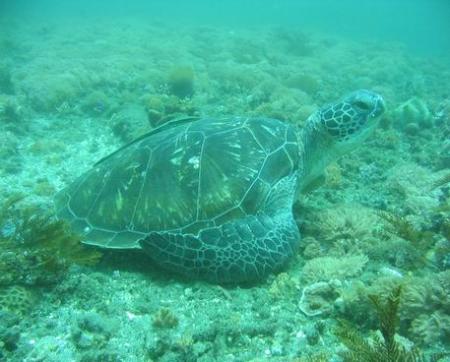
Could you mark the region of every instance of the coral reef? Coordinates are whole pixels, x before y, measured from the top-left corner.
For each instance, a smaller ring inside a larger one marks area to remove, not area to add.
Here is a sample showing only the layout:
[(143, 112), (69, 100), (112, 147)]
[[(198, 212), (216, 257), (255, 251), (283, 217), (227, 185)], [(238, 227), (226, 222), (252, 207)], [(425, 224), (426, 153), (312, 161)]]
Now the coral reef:
[(299, 73), (297, 74), (293, 74), (289, 76), (285, 82), (285, 84), (289, 87), (300, 89), (310, 95), (314, 95), (320, 88), (320, 84), (316, 77), (309, 74)]
[[(380, 314), (369, 295), (380, 295), (378, 307), (396, 306), (395, 289), (401, 286), (394, 343), (422, 348), (426, 362), (434, 350), (449, 350), (450, 191), (447, 177), (450, 166), (450, 113), (448, 61), (436, 57), (425, 59), (396, 44), (352, 41), (344, 37), (304, 33), (302, 28), (272, 28), (264, 21), (261, 28), (168, 25), (144, 19), (142, 23), (98, 20), (94, 24), (85, 18), (79, 25), (75, 16), (63, 25), (55, 21), (42, 23), (0, 18), (0, 159), (0, 183), (2, 203), (0, 210), (0, 361), (129, 361), (146, 359), (154, 361), (343, 361), (340, 352), (353, 353), (352, 347), (361, 346), (358, 359), (370, 361), (375, 352), (386, 352), (385, 341), (392, 341), (391, 331), (379, 325)], [(142, 253), (107, 252), (98, 268), (82, 267), (99, 261), (99, 251), (80, 245), (80, 237), (47, 214), (54, 194), (99, 159), (142, 134), (174, 118), (190, 116), (221, 117), (234, 115), (276, 118), (302, 128), (306, 118), (320, 106), (353, 89), (365, 87), (379, 92), (386, 99), (387, 115), (366, 146), (327, 167), (326, 183), (312, 193), (303, 193), (293, 212), (303, 237), (297, 256), (282, 272), (252, 286), (217, 288), (208, 284), (183, 281), (155, 270)], [(331, 333), (338, 317), (345, 319), (344, 330), (354, 337), (341, 340)], [(18, 191), (28, 197), (21, 201), (4, 200)], [(358, 337), (351, 333), (353, 326), (358, 327)]]
[(256, 41), (253, 39), (249, 39), (246, 37), (237, 37), (233, 39), (230, 51), (232, 57), (236, 63), (249, 65), (256, 64), (262, 61), (268, 57), (267, 50), (264, 43), (260, 41)]
[(338, 257), (319, 257), (307, 261), (302, 270), (301, 279), (306, 283), (313, 283), (323, 281), (328, 281), (332, 279), (337, 279), (342, 281), (348, 278), (356, 277), (361, 274), (364, 267), (369, 260), (366, 255), (346, 255)]
[(108, 114), (111, 108), (111, 99), (103, 91), (99, 90), (95, 90), (89, 93), (80, 103), (80, 107), (83, 112), (88, 115), (93, 117)]
[(334, 305), (338, 300), (341, 294), (340, 290), (343, 284), (338, 280), (334, 279), (326, 282), (317, 282), (309, 285), (303, 288), (298, 305), (299, 309), (307, 316), (310, 317), (320, 315), (324, 315), (332, 313), (334, 309)]
[(306, 226), (309, 234), (315, 234), (319, 238), (331, 242), (336, 242), (345, 239), (356, 239), (363, 240), (375, 235), (380, 226), (379, 219), (373, 210), (357, 205), (339, 205), (335, 207), (323, 210), (315, 214), (315, 219), (311, 223)]
[(350, 254), (358, 254), (365, 253), (373, 247), (380, 244), (379, 232), (382, 228), (382, 223), (374, 210), (354, 204), (344, 205), (324, 209), (307, 216), (304, 222), (303, 229), (305, 234), (312, 237), (319, 243), (322, 250), (322, 254), (338, 257)]
[(34, 71), (32, 76), (25, 81), (20, 83), (20, 92), (24, 93), (30, 106), (37, 112), (50, 113), (71, 113), (67, 111), (74, 109), (79, 99), (83, 92), (84, 87), (80, 84), (81, 82), (80, 78), (72, 72), (64, 71), (57, 74), (55, 69), (52, 73), (43, 71), (41, 72)]
[(0, 148), (0, 157), (3, 161), (0, 165), (0, 169), (3, 175), (6, 174), (15, 174), (19, 173), (22, 169), (23, 164), (23, 160), (21, 156), (20, 145), (19, 141), (12, 132), (7, 131), (0, 133), (0, 143), (3, 145)]
[(423, 347), (438, 343), (448, 349), (448, 344), (450, 329), (446, 327), (450, 314), (450, 271), (444, 271), (434, 276), (416, 277), (386, 276), (375, 279), (370, 286), (366, 286), (362, 283), (350, 293), (348, 289), (342, 293), (343, 307), (340, 311), (345, 318), (359, 325), (363, 325), (367, 328), (373, 328), (373, 320), (370, 316), (370, 306), (366, 296), (375, 295), (387, 295), (391, 290), (401, 287), (402, 291), (398, 315), (399, 320), (398, 327), (399, 333), (406, 335), (418, 345)]
[(152, 127), (158, 127), (166, 122), (179, 117), (193, 116), (197, 114), (198, 110), (192, 101), (188, 98), (181, 99), (173, 95), (167, 95), (153, 95), (148, 98), (146, 105), (147, 119)]
[(18, 343), (20, 339), (20, 335), (21, 331), (18, 325), (20, 318), (19, 316), (11, 313), (5, 312), (0, 310), (0, 360), (6, 360), (6, 353), (10, 353), (15, 351), (18, 347)]
[(162, 308), (157, 311), (153, 317), (152, 324), (154, 327), (164, 329), (169, 329), (174, 328), (179, 324), (179, 320), (178, 319), (170, 309), (164, 308)]
[(33, 307), (36, 300), (36, 296), (34, 292), (30, 289), (22, 286), (16, 285), (4, 287), (0, 287), (0, 311), (4, 312), (8, 312), (12, 313), (21, 317), (25, 316), (30, 313)]
[(405, 328), (409, 328), (412, 338), (420, 344), (425, 346), (436, 342), (441, 343), (448, 348), (450, 339), (450, 329), (449, 325), (450, 317), (450, 270), (446, 270), (437, 274), (438, 275), (422, 278), (414, 278), (405, 285), (405, 291), (404, 312), (401, 316), (403, 320)]
[(426, 255), (428, 250), (430, 250), (434, 243), (434, 233), (427, 230), (422, 230), (413, 224), (406, 218), (396, 214), (384, 211), (379, 211), (378, 214), (385, 222), (384, 227), (381, 233), (388, 236), (390, 243), (380, 246), (376, 252), (384, 256), (384, 260), (389, 261), (393, 266), (411, 269), (416, 269), (420, 267), (424, 267), (428, 262)]
[(421, 314), (411, 322), (411, 334), (413, 339), (420, 341), (425, 346), (435, 345), (436, 341), (448, 345), (447, 341), (450, 339), (450, 315), (439, 311), (437, 311), (430, 314)]
[(269, 293), (273, 299), (294, 299), (297, 297), (298, 289), (298, 280), (287, 273), (283, 272), (278, 274), (271, 284), (269, 289)]
[(439, 204), (439, 200), (442, 193), (439, 189), (430, 190), (430, 188), (439, 176), (435, 175), (427, 169), (414, 163), (405, 163), (403, 164), (398, 164), (389, 171), (386, 183), (386, 186), (392, 194), (394, 196), (402, 200), (400, 204), (404, 213), (416, 215), (420, 218), (422, 223), (427, 221), (430, 214)]
[(282, 28), (276, 28), (272, 33), (275, 43), (282, 44), (283, 50), (288, 53), (292, 54), (296, 56), (311, 56), (313, 52), (314, 48), (312, 44), (311, 38), (301, 30), (295, 30), (289, 29), (289, 30)]
[(97, 350), (102, 351), (106, 346), (114, 331), (114, 323), (108, 318), (96, 312), (87, 312), (77, 316), (76, 325), (72, 330), (72, 337), (75, 342), (76, 347), (81, 350), (88, 350), (93, 347)]
[(116, 136), (124, 142), (128, 143), (149, 131), (149, 127), (146, 110), (145, 108), (137, 104), (130, 104), (119, 111), (113, 114), (110, 120), (111, 124), (111, 128), (115, 136)]
[(420, 128), (429, 127), (433, 124), (433, 116), (428, 106), (424, 100), (419, 98), (413, 97), (407, 101), (396, 108), (393, 113), (394, 121), (394, 125), (400, 128), (402, 128), (408, 133), (414, 135), (420, 132)]

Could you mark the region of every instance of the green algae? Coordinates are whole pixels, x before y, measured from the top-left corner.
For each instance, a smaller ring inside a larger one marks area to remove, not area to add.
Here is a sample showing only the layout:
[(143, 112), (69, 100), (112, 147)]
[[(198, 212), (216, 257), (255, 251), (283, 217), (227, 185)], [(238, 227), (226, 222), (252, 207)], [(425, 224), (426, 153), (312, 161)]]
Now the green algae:
[(2, 262), (0, 266), (1, 274), (0, 285), (5, 286), (20, 284), (39, 286), (53, 284), (60, 280), (72, 264), (93, 265), (98, 261), (101, 254), (94, 250), (89, 250), (82, 246), (79, 236), (73, 233), (65, 222), (55, 220), (50, 216), (33, 207), (23, 208), (17, 206), (22, 196), (17, 195), (12, 197), (5, 201), (0, 213), (0, 226), (2, 230), (0, 237), (0, 250)]
[(193, 96), (195, 90), (194, 87), (194, 72), (192, 68), (187, 66), (180, 66), (175, 68), (169, 73), (167, 82), (170, 92), (179, 98), (189, 98)]

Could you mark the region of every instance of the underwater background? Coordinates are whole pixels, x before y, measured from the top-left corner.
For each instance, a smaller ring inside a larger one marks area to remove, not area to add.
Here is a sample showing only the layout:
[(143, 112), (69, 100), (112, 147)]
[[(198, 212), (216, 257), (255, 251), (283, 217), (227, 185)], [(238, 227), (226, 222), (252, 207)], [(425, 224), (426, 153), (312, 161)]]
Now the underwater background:
[[(94, 1), (0, 1), (0, 361), (449, 361), (450, 335), (450, 4), (449, 0), (233, 1)], [(388, 108), (375, 134), (359, 149), (328, 166), (324, 185), (299, 197), (293, 209), (303, 240), (296, 256), (283, 271), (253, 285), (230, 286), (187, 280), (159, 269), (138, 251), (112, 251), (83, 247), (81, 238), (54, 217), (53, 196), (103, 157), (172, 118), (184, 116), (222, 117), (235, 115), (272, 117), (302, 127), (307, 117), (319, 107), (361, 87), (382, 94)]]

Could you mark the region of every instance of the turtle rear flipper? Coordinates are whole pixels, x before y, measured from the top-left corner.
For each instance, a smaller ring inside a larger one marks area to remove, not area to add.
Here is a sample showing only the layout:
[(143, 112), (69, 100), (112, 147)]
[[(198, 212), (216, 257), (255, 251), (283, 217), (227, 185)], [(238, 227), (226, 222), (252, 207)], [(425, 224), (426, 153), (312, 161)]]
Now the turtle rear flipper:
[(264, 214), (252, 215), (226, 223), (220, 226), (204, 229), (197, 236), (190, 234), (181, 234), (166, 232), (152, 232), (144, 239), (140, 241), (140, 245), (155, 262), (165, 268), (194, 277), (201, 277), (208, 280), (217, 282), (237, 282), (261, 279), (271, 272), (280, 268), (293, 254), (299, 239), (299, 232), (291, 214), (286, 213), (282, 223), (279, 216), (276, 221), (271, 217)]

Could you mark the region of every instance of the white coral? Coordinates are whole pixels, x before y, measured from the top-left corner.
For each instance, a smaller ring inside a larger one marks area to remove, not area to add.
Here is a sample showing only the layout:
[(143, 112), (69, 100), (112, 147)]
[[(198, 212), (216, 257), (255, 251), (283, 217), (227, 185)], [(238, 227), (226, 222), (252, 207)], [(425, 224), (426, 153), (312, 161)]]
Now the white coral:
[(373, 236), (381, 226), (380, 219), (373, 210), (363, 207), (360, 205), (340, 205), (340, 206), (322, 211), (318, 214), (315, 226), (320, 238), (328, 241), (349, 240), (358, 240), (363, 241)]
[(368, 257), (365, 255), (348, 255), (337, 258), (333, 257), (320, 257), (309, 260), (302, 269), (302, 279), (308, 283), (313, 283), (323, 281), (328, 281), (334, 279), (340, 280), (342, 281), (347, 278), (354, 277), (360, 274), (368, 261)]

